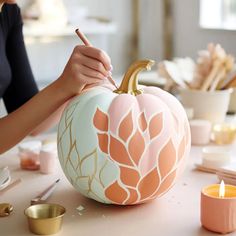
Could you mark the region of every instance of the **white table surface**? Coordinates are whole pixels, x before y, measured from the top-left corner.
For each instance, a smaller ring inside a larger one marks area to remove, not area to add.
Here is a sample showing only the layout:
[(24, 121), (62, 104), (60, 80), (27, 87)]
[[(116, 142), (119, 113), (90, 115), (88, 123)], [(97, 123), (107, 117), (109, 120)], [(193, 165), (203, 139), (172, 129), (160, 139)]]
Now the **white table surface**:
[[(204, 173), (194, 170), (194, 163), (198, 162), (201, 158), (201, 147), (192, 147), (187, 166), (183, 175), (177, 182), (175, 186), (164, 196), (149, 203), (135, 206), (123, 206), (104, 205), (88, 199), (82, 196), (72, 188), (63, 173), (59, 165), (55, 174), (44, 175), (37, 171), (29, 171), (21, 170), (15, 148), (0, 156), (0, 167), (7, 165), (11, 171), (13, 179), (21, 178), (22, 182), (4, 194), (0, 194), (0, 202), (10, 202), (14, 207), (14, 212), (8, 217), (0, 218), (0, 236), (23, 236), (32, 235), (28, 229), (27, 220), (23, 213), (25, 208), (29, 206), (30, 200), (43, 190), (59, 177), (61, 180), (48, 202), (62, 204), (66, 209), (62, 229), (57, 235), (70, 236), (87, 236), (96, 235), (129, 236), (133, 235), (138, 236), (194, 236), (217, 235), (202, 228), (200, 222), (200, 192), (203, 187), (218, 182), (217, 177), (213, 174)], [(75, 209), (81, 205), (85, 208), (82, 212)], [(233, 147), (234, 154), (236, 154), (236, 143)], [(236, 232), (229, 234), (236, 235)]]

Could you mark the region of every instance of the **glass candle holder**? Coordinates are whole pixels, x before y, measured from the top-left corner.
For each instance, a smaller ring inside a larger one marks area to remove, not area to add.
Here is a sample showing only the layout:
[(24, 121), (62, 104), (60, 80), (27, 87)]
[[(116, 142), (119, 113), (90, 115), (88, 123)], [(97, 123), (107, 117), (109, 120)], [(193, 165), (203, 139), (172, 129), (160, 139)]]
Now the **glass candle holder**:
[(224, 123), (220, 124), (216, 124), (214, 125), (212, 130), (213, 136), (213, 140), (216, 144), (220, 145), (229, 144), (233, 143), (236, 137), (236, 125), (232, 124), (229, 124)]

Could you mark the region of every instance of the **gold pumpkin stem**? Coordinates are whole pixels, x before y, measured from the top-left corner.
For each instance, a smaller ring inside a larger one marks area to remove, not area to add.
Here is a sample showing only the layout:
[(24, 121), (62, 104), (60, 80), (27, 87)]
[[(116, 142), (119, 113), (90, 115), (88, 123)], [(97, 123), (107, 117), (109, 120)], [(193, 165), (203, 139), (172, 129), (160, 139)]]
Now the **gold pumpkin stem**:
[(152, 65), (155, 63), (153, 60), (140, 60), (142, 61), (137, 61), (132, 64), (128, 69), (121, 83), (120, 87), (116, 90), (114, 92), (119, 94), (126, 93), (130, 94), (135, 96), (142, 93), (142, 90), (138, 89), (138, 74), (143, 70), (150, 70)]

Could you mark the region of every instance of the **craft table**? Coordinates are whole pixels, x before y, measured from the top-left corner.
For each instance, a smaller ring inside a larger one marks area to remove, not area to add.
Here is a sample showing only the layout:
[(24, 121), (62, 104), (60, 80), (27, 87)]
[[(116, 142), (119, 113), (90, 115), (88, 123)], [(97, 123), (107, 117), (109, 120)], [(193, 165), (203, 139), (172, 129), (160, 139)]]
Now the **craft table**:
[[(105, 205), (86, 198), (80, 195), (70, 184), (64, 175), (58, 163), (57, 171), (53, 174), (49, 175), (44, 175), (37, 171), (29, 171), (21, 170), (19, 166), (19, 161), (16, 152), (16, 147), (8, 152), (0, 156), (0, 167), (7, 165), (11, 172), (13, 179), (21, 178), (22, 182), (13, 188), (3, 194), (0, 194), (0, 202), (6, 202), (11, 203), (14, 207), (13, 213), (8, 217), (0, 218), (0, 236), (25, 236), (32, 235), (28, 229), (27, 221), (23, 210), (28, 207), (31, 199), (41, 192), (58, 178), (62, 179), (48, 202), (60, 204), (66, 208), (62, 229), (57, 235), (70, 236), (112, 235), (113, 236), (155, 236), (159, 235), (164, 236), (194, 236), (217, 235), (202, 228), (200, 222), (200, 192), (203, 187), (218, 182), (217, 178), (214, 174), (210, 174), (194, 170), (194, 164), (200, 160), (201, 156), (201, 147), (192, 147), (185, 171), (182, 176), (171, 190), (162, 197), (149, 203), (135, 206), (123, 206)], [(79, 205), (85, 208), (81, 211), (76, 209)], [(234, 153), (236, 153), (236, 144), (233, 145)], [(229, 234), (236, 235), (236, 232)]]

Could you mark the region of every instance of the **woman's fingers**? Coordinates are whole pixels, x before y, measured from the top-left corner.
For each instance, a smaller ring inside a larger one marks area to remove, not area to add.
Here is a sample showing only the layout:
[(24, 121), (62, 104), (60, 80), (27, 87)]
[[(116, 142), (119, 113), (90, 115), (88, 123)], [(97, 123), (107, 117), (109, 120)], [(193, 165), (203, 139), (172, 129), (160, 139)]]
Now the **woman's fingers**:
[(79, 73), (84, 75), (88, 77), (95, 78), (101, 80), (105, 79), (108, 76), (103, 74), (100, 71), (92, 69), (90, 67), (83, 65), (78, 65), (78, 71)]
[(85, 85), (89, 84), (100, 83), (101, 81), (102, 80), (95, 77), (88, 76), (86, 75), (82, 74), (80, 75), (80, 79), (83, 85), (84, 84)]
[(99, 49), (92, 47), (81, 45), (77, 46), (76, 46), (75, 50), (78, 54), (82, 54), (83, 55), (87, 58), (95, 59), (97, 61), (101, 63), (106, 71), (110, 71), (112, 69), (110, 57), (103, 51)]
[(111, 76), (111, 65), (109, 56), (104, 52), (96, 48), (82, 45), (75, 48), (67, 64), (64, 69), (62, 74), (60, 78), (65, 89), (63, 90), (71, 94), (77, 94), (81, 92), (87, 85), (94, 86), (94, 84), (100, 84), (105, 81), (105, 78)]
[(76, 54), (76, 56), (75, 60), (77, 60), (77, 63), (100, 73), (103, 74), (104, 77), (108, 77), (109, 76), (111, 72), (107, 71), (104, 66), (101, 62), (97, 60), (86, 56), (82, 54)]

